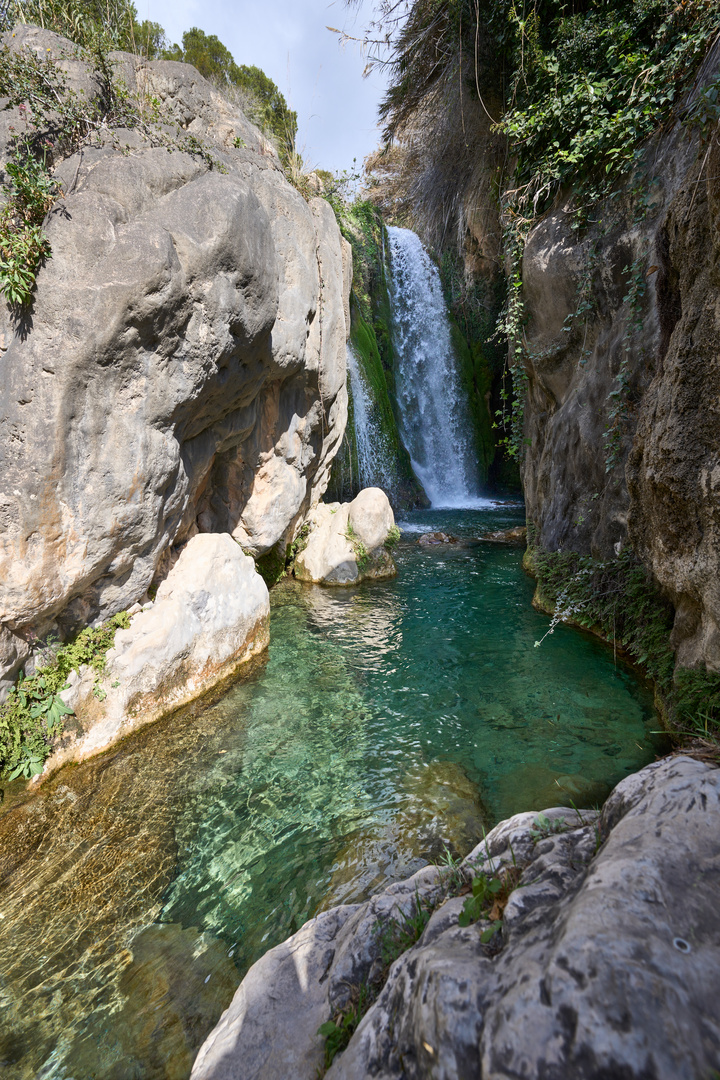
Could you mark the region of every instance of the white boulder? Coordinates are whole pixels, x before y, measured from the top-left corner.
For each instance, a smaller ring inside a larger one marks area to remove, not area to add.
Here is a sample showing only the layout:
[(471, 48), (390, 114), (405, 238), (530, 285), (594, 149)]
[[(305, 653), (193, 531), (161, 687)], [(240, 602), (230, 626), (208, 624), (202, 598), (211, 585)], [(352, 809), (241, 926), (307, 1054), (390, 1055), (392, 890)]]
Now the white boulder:
[(269, 598), (266, 584), (255, 569), (254, 563), (228, 534), (197, 534), (186, 544), (166, 579), (160, 584), (154, 603), (133, 616), (129, 629), (116, 631), (114, 647), (107, 654), (106, 670), (100, 681), (91, 667), (81, 669), (62, 696), (76, 714), (77, 730), (68, 732), (57, 751), (47, 760), (45, 775), (67, 761), (88, 759), (139, 727), (162, 718), (232, 675), (241, 664), (267, 647), (269, 636)]
[(393, 512), (386, 494), (380, 488), (366, 488), (350, 503), (319, 504), (308, 516), (309, 532), (306, 545), (297, 557), (294, 571), (296, 578), (305, 581), (334, 585), (355, 584), (365, 579), (379, 579), (394, 576), (396, 570), (386, 544), (393, 537), (395, 523)]

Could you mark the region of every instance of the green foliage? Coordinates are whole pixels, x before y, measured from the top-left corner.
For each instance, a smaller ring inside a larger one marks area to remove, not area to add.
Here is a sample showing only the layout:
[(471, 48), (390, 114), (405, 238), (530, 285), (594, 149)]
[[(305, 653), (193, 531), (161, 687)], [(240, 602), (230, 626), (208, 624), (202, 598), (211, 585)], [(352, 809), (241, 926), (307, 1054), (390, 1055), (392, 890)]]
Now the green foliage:
[(629, 548), (615, 560), (601, 561), (572, 552), (547, 552), (537, 548), (532, 553), (532, 564), (542, 598), (555, 612), (549, 634), (558, 622), (567, 619), (590, 629), (598, 629), (603, 636), (623, 647), (634, 661), (644, 666), (649, 676), (666, 692), (672, 684), (674, 660), (669, 638), (673, 617), (672, 606), (664, 601), (649, 574)]
[(546, 814), (540, 813), (533, 821), (533, 827), (530, 831), (530, 835), (534, 843), (555, 834), (560, 834), (566, 831), (568, 827), (567, 823), (564, 817), (549, 819)]
[(547, 637), (559, 622), (567, 619), (593, 630), (624, 648), (633, 661), (641, 665), (655, 684), (665, 705), (672, 728), (679, 735), (701, 736), (715, 742), (720, 741), (720, 674), (699, 669), (674, 668), (674, 654), (669, 642), (674, 616), (672, 607), (662, 596), (649, 574), (630, 550), (623, 552), (616, 560), (600, 561), (571, 552), (547, 552), (535, 547), (531, 552), (531, 565), (538, 582), (538, 593), (542, 603), (555, 610)]
[[(5, 188), (6, 203), (0, 214), (0, 291), (11, 305), (29, 305), (40, 265), (52, 254), (42, 223), (61, 189), (52, 176), (53, 164), (89, 144), (112, 144), (121, 149), (116, 130), (136, 128), (151, 145), (182, 150), (201, 157), (210, 169), (219, 163), (196, 136), (178, 129), (176, 139), (168, 133), (168, 118), (162, 114), (158, 102), (131, 96), (125, 86), (115, 78), (108, 55), (109, 39), (102, 24), (92, 38), (78, 31), (79, 42), (91, 41), (85, 56), (95, 76), (98, 93), (90, 97), (70, 88), (61, 58), (48, 51), (41, 55), (29, 48), (14, 50), (7, 45), (0, 48), (0, 93), (6, 110), (18, 110), (17, 125), (9, 124), (12, 154), (5, 170), (10, 181)], [(69, 32), (62, 17), (57, 25), (50, 20), (55, 7), (43, 8), (46, 26)], [(81, 29), (88, 12), (95, 10), (91, 7), (78, 9)]]
[(397, 545), (401, 538), (401, 531), (397, 525), (393, 523), (384, 542), (384, 545), (387, 550), (392, 550), (393, 547)]
[(606, 459), (605, 472), (609, 473), (620, 463), (624, 422), (627, 418), (628, 397), (630, 377), (630, 364), (635, 336), (642, 331), (642, 301), (646, 290), (645, 257), (640, 257), (630, 266), (625, 266), (623, 272), (628, 275), (629, 282), (627, 295), (623, 299), (623, 304), (627, 306), (627, 314), (624, 337), (623, 356), (613, 387), (608, 396), (607, 426), (603, 435)]
[(358, 537), (350, 521), (348, 521), (347, 527), (345, 535), (349, 541), (353, 550), (359, 573), (364, 573), (370, 565), (372, 558), (365, 545)]
[(259, 121), (259, 126), (274, 138), (277, 144), (281, 160), (286, 163), (295, 152), (295, 143), (297, 132), (297, 113), (289, 109), (285, 98), (276, 85), (261, 69), (255, 66), (240, 65), (233, 68), (232, 81), (235, 85), (243, 88), (254, 95), (260, 106), (260, 116), (254, 122)]
[(7, 200), (0, 214), (0, 291), (11, 305), (24, 305), (29, 303), (33, 293), (38, 269), (51, 252), (49, 243), (42, 230), (44, 218), (58, 191), (58, 186), (48, 172), (46, 153), (40, 161), (35, 157), (30, 140), (26, 137), (16, 147), (13, 156), (6, 164), (5, 171), (11, 180), (7, 192)]
[(129, 627), (129, 617), (123, 611), (95, 629), (88, 627), (81, 631), (73, 641), (61, 645), (50, 662), (28, 678), (20, 677), (17, 683), (10, 691), (7, 702), (0, 707), (0, 773), (10, 780), (20, 777), (28, 778), (41, 772), (44, 762), (51, 750), (53, 741), (63, 730), (64, 717), (73, 713), (63, 702), (59, 695), (66, 687), (69, 674), (87, 664), (96, 672), (95, 693), (101, 700), (105, 695), (100, 686), (100, 679), (105, 671), (107, 651), (112, 647), (117, 629)]
[(672, 697), (674, 720), (678, 728), (691, 734), (697, 735), (720, 743), (720, 673), (698, 669), (679, 669), (675, 675)]
[(514, 864), (496, 872), (482, 870), (475, 874), (472, 880), (470, 893), (464, 901), (463, 908), (458, 920), (460, 926), (466, 927), (482, 919), (489, 920), (489, 925), (481, 932), (480, 939), (483, 944), (490, 944), (495, 936), (502, 928), (502, 916), (509, 897), (520, 879), (521, 869)]
[(165, 49), (162, 54), (165, 58), (192, 64), (206, 78), (220, 88), (235, 88), (246, 92), (247, 98), (239, 104), (249, 115), (249, 119), (256, 124), (275, 141), (282, 161), (287, 166), (295, 153), (295, 142), (297, 131), (297, 113), (289, 109), (285, 98), (276, 85), (261, 69), (255, 66), (237, 65), (227, 47), (214, 35), (208, 35), (196, 26), (183, 33), (182, 47), (176, 44)]
[(106, 53), (112, 49), (133, 49), (137, 12), (134, 5), (126, 0), (12, 0), (10, 7), (11, 21), (36, 25), (60, 34), (92, 53)]
[(361, 1020), (377, 996), (373, 989), (365, 983), (361, 983), (354, 999), (345, 1011), (337, 1014), (334, 1018), (322, 1024), (316, 1033), (325, 1040), (324, 1059), (324, 1069), (329, 1068), (337, 1054), (345, 1049)]
[[(720, 26), (720, 0), (607, 0), (569, 4), (561, 0), (409, 0), (406, 18), (398, 19), (392, 0), (380, 0), (379, 21), (367, 43), (390, 78), (381, 113), (386, 122), (386, 142), (406, 140), (409, 161), (422, 161), (415, 148), (426, 134), (437, 138), (438, 150), (419, 178), (409, 171), (406, 182), (410, 190), (422, 189), (424, 200), (419, 213), (444, 235), (450, 218), (457, 215), (458, 188), (471, 194), (474, 163), (470, 115), (483, 118), (474, 130), (483, 146), (492, 135), (505, 143), (504, 164), (498, 164), (494, 191), (504, 229), (503, 263), (508, 268), (508, 298), (497, 325), (509, 347), (499, 411), (500, 443), (514, 459), (522, 456), (527, 354), (523, 342), (522, 253), (529, 230), (562, 190), (574, 195), (576, 228), (584, 226), (600, 201), (613, 198), (633, 174), (636, 202), (645, 203), (643, 164), (648, 137), (675, 118), (698, 128), (706, 141), (720, 117), (720, 81), (698, 88), (695, 103), (686, 107), (685, 96)], [(605, 454), (609, 471), (619, 462), (627, 394), (627, 364), (622, 365), (610, 402)], [(456, 143), (468, 151), (458, 154), (456, 175), (446, 175), (441, 155)]]
[(420, 938), (436, 906), (422, 899), (417, 892), (408, 913), (400, 912), (398, 917), (393, 917), (377, 926), (376, 934), (382, 962), (386, 969), (401, 955), (414, 945)]

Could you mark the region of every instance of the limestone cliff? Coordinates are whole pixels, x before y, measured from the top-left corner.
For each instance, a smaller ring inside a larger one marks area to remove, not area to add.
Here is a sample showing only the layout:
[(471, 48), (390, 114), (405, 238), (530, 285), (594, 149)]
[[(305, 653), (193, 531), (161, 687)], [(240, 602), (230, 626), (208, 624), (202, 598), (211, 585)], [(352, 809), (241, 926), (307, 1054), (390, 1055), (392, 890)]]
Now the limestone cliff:
[[(720, 146), (717, 123), (705, 131), (705, 141), (680, 119), (669, 130), (659, 133), (646, 151), (647, 170), (639, 169), (621, 190), (619, 199), (598, 208), (589, 227), (580, 238), (573, 224), (571, 199), (564, 201), (543, 218), (528, 237), (521, 268), (527, 313), (528, 395), (525, 416), (524, 486), (529, 518), (542, 545), (553, 551), (562, 546), (608, 559), (630, 542), (676, 607), (673, 642), (680, 665), (720, 669), (720, 436), (717, 414), (720, 384)], [(720, 72), (720, 45), (716, 44), (695, 82), (698, 88), (713, 82)]]
[[(3, 304), (0, 323), (0, 677), (16, 672), (34, 638), (117, 612), (139, 599), (170, 564), (172, 551), (198, 532), (230, 532), (248, 552), (258, 555), (292, 539), (305, 512), (322, 494), (346, 424), (345, 350), (348, 280), (343, 281), (343, 244), (331, 207), (320, 198), (307, 202), (285, 179), (277, 155), (258, 130), (188, 65), (113, 55), (114, 68), (140, 102), (158, 103), (166, 130), (195, 137), (203, 152), (153, 145), (137, 130), (104, 131), (76, 154), (54, 163), (64, 193), (45, 221), (53, 255), (39, 271), (32, 309), (22, 315)], [(55, 59), (75, 92), (98, 93), (93, 74), (68, 42), (49, 32), (26, 26), (7, 39), (14, 50), (26, 48)], [(0, 112), (0, 154), (4, 161), (13, 138), (32, 110)]]

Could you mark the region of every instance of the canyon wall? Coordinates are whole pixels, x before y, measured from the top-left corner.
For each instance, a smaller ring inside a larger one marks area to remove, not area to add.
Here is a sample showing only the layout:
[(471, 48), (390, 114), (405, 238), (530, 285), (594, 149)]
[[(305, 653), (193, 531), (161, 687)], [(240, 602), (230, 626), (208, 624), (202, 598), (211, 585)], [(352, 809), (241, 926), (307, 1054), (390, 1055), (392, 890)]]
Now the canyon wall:
[[(571, 199), (555, 207), (531, 232), (523, 255), (522, 278), (528, 320), (525, 333), (528, 381), (523, 477), (529, 518), (543, 548), (568, 548), (607, 559), (631, 544), (677, 609), (672, 640), (679, 665), (720, 670), (720, 351), (720, 148), (717, 123), (706, 125), (702, 140), (697, 129), (678, 121), (647, 145), (643, 161), (615, 198), (592, 209), (587, 229), (577, 230)], [(716, 45), (695, 82), (701, 87), (717, 79), (720, 68), (720, 46)]]
[[(0, 320), (0, 677), (13, 678), (37, 638), (58, 631), (61, 635), (130, 606), (168, 571), (177, 549), (197, 532), (229, 532), (254, 557), (292, 540), (306, 512), (323, 493), (346, 424), (345, 349), (350, 264), (331, 207), (321, 199), (306, 201), (287, 181), (271, 144), (189, 65), (112, 54), (115, 73), (150, 111), (158, 107), (171, 147), (154, 144), (142, 127), (99, 131), (80, 151), (54, 163), (64, 193), (48, 214), (45, 228), (53, 253), (38, 272), (36, 293), (29, 311), (2, 305)], [(69, 89), (90, 98), (99, 92), (96, 77), (69, 43), (49, 32), (22, 26), (4, 42), (54, 59), (66, 74)], [(33, 120), (32, 107), (0, 112), (0, 157), (6, 161), (13, 142)]]

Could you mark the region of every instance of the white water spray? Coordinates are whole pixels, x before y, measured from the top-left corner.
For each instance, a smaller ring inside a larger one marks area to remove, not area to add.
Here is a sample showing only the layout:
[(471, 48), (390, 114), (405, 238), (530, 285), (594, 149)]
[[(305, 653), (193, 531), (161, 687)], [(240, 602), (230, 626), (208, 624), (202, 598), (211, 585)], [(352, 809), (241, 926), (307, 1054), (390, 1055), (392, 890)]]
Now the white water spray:
[(491, 501), (480, 497), (478, 472), (470, 415), (461, 385), (439, 273), (416, 234), (407, 229), (388, 227), (391, 255), (391, 297), (393, 313), (393, 335), (396, 358), (396, 386), (403, 441), (411, 456), (413, 467), (433, 507), (466, 508), (491, 505)]
[(347, 345), (347, 364), (352, 400), (355, 440), (357, 453), (360, 488), (375, 486), (380, 487), (392, 498), (395, 493), (397, 478), (393, 462), (393, 454), (377, 414), (377, 407), (370, 388), (351, 345)]

